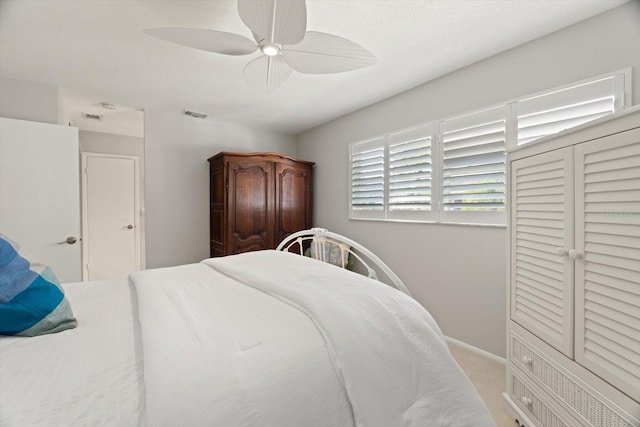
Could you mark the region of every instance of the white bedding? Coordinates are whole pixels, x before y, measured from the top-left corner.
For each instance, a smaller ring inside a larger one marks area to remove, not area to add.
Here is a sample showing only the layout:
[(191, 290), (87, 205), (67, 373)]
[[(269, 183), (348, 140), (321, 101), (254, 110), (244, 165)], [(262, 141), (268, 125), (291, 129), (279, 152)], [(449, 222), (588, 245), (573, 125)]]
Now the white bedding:
[(131, 275), (138, 293), (145, 360), (145, 375), (148, 423), (153, 426), (296, 427), (348, 427), (353, 425), (350, 407), (343, 388), (333, 370), (318, 331), (303, 313), (261, 292), (238, 283), (203, 264), (193, 264), (172, 268), (147, 271)]
[[(405, 294), (373, 280), (327, 264), (285, 252), (261, 251), (203, 261), (199, 264), (136, 273), (131, 276), (138, 294), (145, 366), (147, 421), (153, 426), (195, 426), (280, 427), (317, 426), (330, 427), (495, 426), (483, 403), (453, 359), (436, 324), (426, 310)], [(241, 312), (232, 307), (236, 304), (244, 306)]]
[(483, 427), (495, 425), (487, 410), (465, 375), (455, 362), (435, 321), (421, 305), (404, 293), (369, 278), (310, 259), (285, 252), (263, 251), (247, 254), (207, 260), (203, 262), (238, 282), (259, 290), (303, 312), (321, 334), (331, 363), (345, 389), (353, 410), (356, 427), (431, 426)]
[(408, 296), (370, 279), (323, 263), (283, 252), (265, 251), (211, 260), (202, 263), (133, 273), (130, 284), (125, 281), (69, 284), (64, 287), (79, 324), (76, 329), (33, 338), (0, 337), (0, 427), (41, 426), (103, 426), (324, 427), (495, 426), (487, 411), (451, 356), (437, 326), (426, 311)]
[(144, 390), (142, 378), (142, 356), (139, 343), (134, 291), (126, 279), (115, 281), (64, 284), (64, 289), (79, 324), (76, 328), (53, 334), (34, 337), (14, 337), (0, 336), (0, 427), (65, 427), (80, 426), (95, 427), (143, 425), (144, 407)]

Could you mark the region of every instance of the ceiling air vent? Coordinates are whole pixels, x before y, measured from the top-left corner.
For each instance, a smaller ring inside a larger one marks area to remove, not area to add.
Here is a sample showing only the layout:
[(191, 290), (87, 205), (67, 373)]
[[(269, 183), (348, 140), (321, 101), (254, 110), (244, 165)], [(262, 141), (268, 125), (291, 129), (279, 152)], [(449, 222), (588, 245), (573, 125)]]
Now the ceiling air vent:
[(102, 115), (86, 113), (81, 113), (83, 118), (91, 120), (102, 120), (103, 118), (103, 116)]
[(208, 117), (208, 114), (204, 113), (195, 112), (187, 110), (185, 110), (181, 113), (184, 115), (191, 117), (200, 119), (204, 119)]
[(112, 103), (108, 102), (100, 102), (101, 107), (108, 110), (116, 110), (117, 106)]

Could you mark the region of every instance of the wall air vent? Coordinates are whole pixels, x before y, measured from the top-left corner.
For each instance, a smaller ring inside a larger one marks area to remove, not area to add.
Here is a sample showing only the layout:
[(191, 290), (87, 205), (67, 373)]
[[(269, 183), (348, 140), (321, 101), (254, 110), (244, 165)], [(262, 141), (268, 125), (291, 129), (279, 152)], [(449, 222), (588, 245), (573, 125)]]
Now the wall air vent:
[(204, 119), (208, 117), (208, 114), (204, 113), (195, 112), (187, 110), (185, 110), (181, 113), (184, 115), (191, 117), (200, 119)]
[(87, 113), (81, 113), (83, 118), (91, 120), (102, 120), (103, 118), (103, 116), (102, 115)]

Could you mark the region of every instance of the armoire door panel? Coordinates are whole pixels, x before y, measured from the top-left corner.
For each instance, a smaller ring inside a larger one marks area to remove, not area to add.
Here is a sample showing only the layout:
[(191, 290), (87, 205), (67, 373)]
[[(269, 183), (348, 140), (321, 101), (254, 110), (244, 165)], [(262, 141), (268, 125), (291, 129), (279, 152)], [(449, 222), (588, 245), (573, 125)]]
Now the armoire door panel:
[(210, 182), (210, 204), (223, 204), (224, 202), (225, 187), (224, 176), (221, 164), (217, 171), (215, 169), (211, 171)]
[(210, 208), (210, 232), (211, 240), (218, 242), (222, 241), (223, 237), (223, 213), (221, 209)]
[(253, 234), (247, 237), (243, 237), (237, 233), (232, 235), (232, 250), (231, 254), (237, 254), (247, 252), (267, 249), (267, 244), (265, 243), (267, 240), (267, 232), (262, 232)]
[(226, 191), (226, 184), (224, 162), (219, 158), (209, 158), (210, 166), (210, 255), (212, 257), (225, 255), (226, 227), (225, 229), (226, 211), (225, 207)]
[(228, 195), (229, 217), (229, 233), (231, 253), (237, 253), (268, 248), (270, 244), (269, 228), (272, 221), (272, 209), (270, 205), (273, 191), (273, 179), (272, 164), (268, 162), (235, 162), (229, 164), (229, 186)]
[(513, 162), (511, 168), (511, 223), (512, 229), (511, 256), (511, 318), (571, 358), (573, 349), (573, 313), (567, 307), (571, 307), (573, 296), (572, 286), (573, 276), (573, 266), (567, 251), (573, 247), (572, 207), (573, 150), (569, 148)]
[(277, 163), (276, 168), (276, 226), (275, 235), (277, 244), (289, 235), (293, 233), (311, 227), (311, 188), (312, 186), (310, 168), (286, 163)]
[(580, 256), (575, 260), (576, 276), (575, 307), (576, 311), (576, 361), (640, 402), (640, 128), (577, 145), (575, 149), (576, 215), (576, 249)]

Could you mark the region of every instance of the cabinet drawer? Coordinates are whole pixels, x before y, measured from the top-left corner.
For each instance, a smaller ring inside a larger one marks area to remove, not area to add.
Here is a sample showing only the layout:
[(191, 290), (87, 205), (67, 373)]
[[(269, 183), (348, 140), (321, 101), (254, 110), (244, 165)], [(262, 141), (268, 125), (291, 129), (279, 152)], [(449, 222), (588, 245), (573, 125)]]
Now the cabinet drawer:
[(533, 419), (542, 427), (570, 427), (574, 425), (565, 420), (555, 411), (548, 405), (544, 401), (539, 392), (538, 392), (522, 378), (514, 372), (512, 372), (511, 379), (511, 393), (513, 400), (527, 416)]
[(538, 385), (552, 395), (554, 399), (565, 404), (572, 412), (573, 416), (581, 420), (582, 425), (594, 427), (637, 427), (638, 424), (627, 420), (619, 413), (610, 407), (586, 386), (582, 386), (572, 379), (572, 375), (551, 363), (545, 354), (527, 342), (517, 334), (511, 331), (511, 347), (510, 361), (513, 365), (532, 376)]

